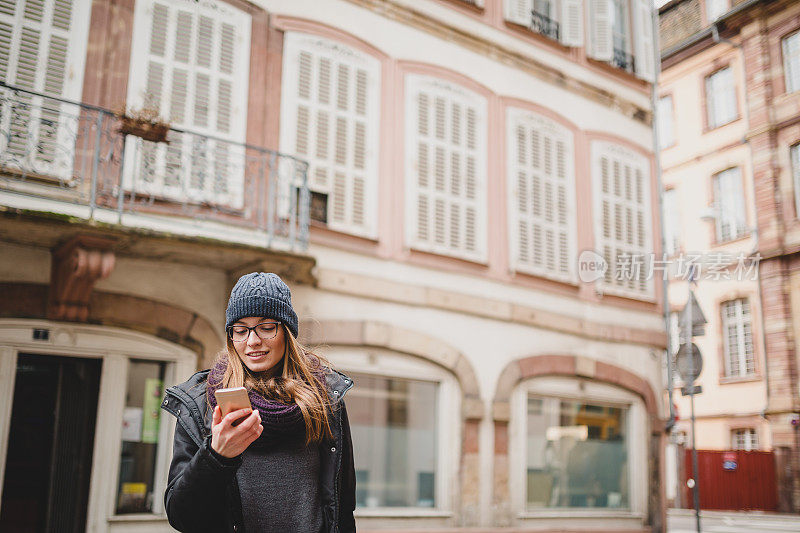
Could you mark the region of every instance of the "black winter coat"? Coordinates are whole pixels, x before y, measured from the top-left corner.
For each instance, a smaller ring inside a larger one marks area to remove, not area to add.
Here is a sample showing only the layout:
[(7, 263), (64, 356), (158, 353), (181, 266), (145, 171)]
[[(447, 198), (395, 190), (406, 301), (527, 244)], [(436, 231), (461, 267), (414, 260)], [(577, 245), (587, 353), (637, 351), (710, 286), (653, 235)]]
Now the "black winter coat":
[[(172, 459), (165, 496), (165, 507), (169, 522), (176, 529), (183, 532), (240, 532), (244, 531), (240, 495), (235, 475), (242, 458), (224, 459), (211, 450), (211, 413), (206, 404), (206, 382), (209, 369), (196, 373), (184, 383), (167, 389), (161, 407), (177, 418)], [(320, 445), (320, 493), (323, 509), (324, 532), (329, 533), (355, 533), (353, 512), (355, 507), (355, 475), (350, 427), (343, 399), (344, 395), (353, 385), (352, 380), (339, 372), (333, 371), (326, 376), (329, 393), (334, 400), (333, 415), (330, 420), (334, 441), (325, 440)]]

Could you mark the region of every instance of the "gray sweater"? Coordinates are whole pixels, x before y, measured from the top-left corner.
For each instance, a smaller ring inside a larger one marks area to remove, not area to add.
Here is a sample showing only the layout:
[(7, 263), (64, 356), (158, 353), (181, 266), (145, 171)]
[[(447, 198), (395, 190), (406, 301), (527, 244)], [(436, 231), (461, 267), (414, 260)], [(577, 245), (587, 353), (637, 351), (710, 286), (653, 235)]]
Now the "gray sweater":
[(258, 440), (246, 450), (242, 456), (243, 461), (237, 472), (236, 477), (240, 490), (245, 530), (249, 533), (316, 533), (322, 531), (323, 521), (322, 505), (319, 492), (320, 476), (320, 464), (319, 447), (316, 443), (309, 446), (285, 445), (278, 447), (258, 447)]

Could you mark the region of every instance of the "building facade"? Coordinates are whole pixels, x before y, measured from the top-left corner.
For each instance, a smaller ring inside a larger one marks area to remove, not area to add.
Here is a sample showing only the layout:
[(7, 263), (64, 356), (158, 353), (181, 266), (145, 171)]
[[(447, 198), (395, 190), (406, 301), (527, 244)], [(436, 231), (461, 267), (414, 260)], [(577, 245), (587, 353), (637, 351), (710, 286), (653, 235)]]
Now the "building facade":
[[(664, 531), (662, 362), (666, 341), (661, 284), (649, 278), (616, 276), (622, 255), (660, 253), (660, 226), (651, 129), (652, 7), (650, 0), (534, 1), (385, 0), (274, 1), (212, 0), (30, 0), (0, 4), (0, 73), (3, 82), (0, 199), (0, 355), (2, 499), (0, 525), (71, 524), (74, 531), (169, 531), (161, 501), (171, 452), (172, 419), (160, 417), (157, 402), (164, 387), (208, 366), (224, 344), (223, 313), (232, 284), (252, 269), (277, 272), (289, 282), (300, 319), (300, 337), (356, 380), (347, 398), (355, 448), (358, 530), (448, 530), (471, 526), (545, 530)], [(28, 435), (44, 430), (36, 452), (53, 460), (31, 465)], [(47, 398), (46, 416), (30, 416), (32, 399)]]
[[(798, 331), (797, 306), (798, 195), (800, 95), (797, 78), (800, 67), (800, 6), (795, 2), (685, 0), (666, 3), (660, 10), (662, 68), (659, 111), (663, 173), (666, 247), (674, 255), (702, 252), (710, 263), (720, 263), (716, 275), (701, 275), (695, 293), (708, 322), (704, 336), (695, 339), (705, 358), (699, 381), (704, 390), (696, 399), (698, 449), (775, 450), (779, 473), (779, 508), (800, 511), (798, 471), (798, 362), (794, 339)], [(678, 378), (674, 394), (681, 419), (676, 427), (681, 436), (689, 435), (689, 399), (680, 395)], [(687, 283), (674, 278), (669, 290), (675, 318), (687, 300)], [(740, 257), (759, 257), (757, 276), (752, 268), (736, 273)], [(672, 329), (677, 341), (678, 327)]]

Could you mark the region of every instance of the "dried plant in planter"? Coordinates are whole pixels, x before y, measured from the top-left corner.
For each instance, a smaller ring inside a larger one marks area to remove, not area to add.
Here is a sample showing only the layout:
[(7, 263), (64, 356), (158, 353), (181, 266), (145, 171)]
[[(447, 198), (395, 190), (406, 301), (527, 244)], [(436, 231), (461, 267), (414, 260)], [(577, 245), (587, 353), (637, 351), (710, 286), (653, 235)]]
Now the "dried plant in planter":
[(125, 135), (131, 135), (139, 137), (147, 141), (159, 143), (169, 143), (167, 136), (170, 128), (170, 124), (162, 119), (159, 115), (157, 110), (153, 108), (144, 108), (140, 110), (133, 110), (129, 112), (122, 111), (117, 114), (120, 121), (119, 132)]

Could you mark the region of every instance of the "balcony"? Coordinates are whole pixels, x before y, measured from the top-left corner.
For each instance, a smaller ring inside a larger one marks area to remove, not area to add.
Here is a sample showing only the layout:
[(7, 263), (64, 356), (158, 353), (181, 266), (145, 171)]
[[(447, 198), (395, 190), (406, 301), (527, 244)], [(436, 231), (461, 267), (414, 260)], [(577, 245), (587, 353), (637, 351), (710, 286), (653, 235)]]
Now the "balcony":
[(196, 240), (230, 242), (257, 249), (267, 248), (289, 252), (304, 252), (308, 247), (309, 201), (306, 161), (268, 149), (170, 127), (163, 142), (154, 142), (120, 130), (123, 124), (121, 117), (109, 110), (50, 97), (0, 83), (0, 205), (20, 211), (64, 215), (94, 227), (98, 225)]
[(558, 22), (535, 10), (531, 10), (531, 23), (530, 27), (532, 31), (536, 32), (557, 41), (560, 39), (560, 27)]
[(633, 73), (634, 71), (634, 56), (631, 54), (614, 46), (612, 59), (610, 63), (615, 67), (619, 68), (628, 72)]

